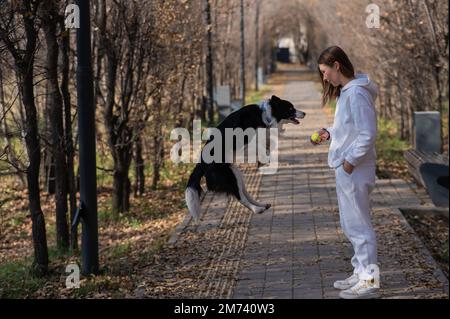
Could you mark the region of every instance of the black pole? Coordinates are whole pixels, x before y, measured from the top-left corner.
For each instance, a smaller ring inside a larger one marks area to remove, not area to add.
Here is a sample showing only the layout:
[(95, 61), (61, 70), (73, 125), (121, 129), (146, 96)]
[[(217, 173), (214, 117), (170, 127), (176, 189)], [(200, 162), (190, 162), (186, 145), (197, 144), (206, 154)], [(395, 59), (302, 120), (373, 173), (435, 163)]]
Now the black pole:
[(82, 273), (86, 275), (91, 274), (97, 274), (99, 269), (98, 252), (98, 237), (97, 204), (96, 169), (95, 121), (95, 113), (93, 93), (93, 83), (91, 57), (90, 7), (89, 0), (77, 0), (76, 3), (79, 7), (80, 19), (80, 26), (77, 30), (77, 92), (78, 114), (79, 154), (80, 188), (80, 193), (82, 229)]
[(208, 125), (212, 125), (214, 117), (214, 108), (213, 83), (214, 79), (213, 74), (213, 64), (212, 41), (212, 30), (211, 13), (211, 9), (210, 0), (206, 0), (206, 19), (207, 29), (207, 47), (206, 66), (207, 80), (208, 102)]
[(256, 0), (256, 4), (255, 25), (255, 91), (259, 91), (258, 75), (259, 59), (259, 26), (260, 6), (260, 0)]
[(243, 0), (241, 0), (240, 3), (240, 25), (241, 47), (241, 69), (240, 80), (241, 94), (242, 106), (246, 105), (245, 104), (246, 89), (245, 84), (245, 40), (244, 13), (244, 5)]

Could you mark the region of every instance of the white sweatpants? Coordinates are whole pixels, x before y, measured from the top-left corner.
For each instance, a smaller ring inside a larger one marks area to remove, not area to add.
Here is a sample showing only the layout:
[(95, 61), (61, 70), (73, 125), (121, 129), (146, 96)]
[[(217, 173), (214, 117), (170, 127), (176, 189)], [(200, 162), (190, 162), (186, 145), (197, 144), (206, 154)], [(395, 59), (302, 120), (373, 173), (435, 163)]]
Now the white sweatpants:
[(354, 251), (354, 255), (351, 261), (355, 273), (360, 274), (368, 274), (367, 270), (369, 265), (377, 264), (377, 250), (376, 237), (371, 220), (370, 194), (374, 188), (375, 184), (375, 166), (356, 166), (351, 174), (346, 173), (342, 165), (335, 169), (336, 179), (336, 189), (342, 230), (353, 246)]

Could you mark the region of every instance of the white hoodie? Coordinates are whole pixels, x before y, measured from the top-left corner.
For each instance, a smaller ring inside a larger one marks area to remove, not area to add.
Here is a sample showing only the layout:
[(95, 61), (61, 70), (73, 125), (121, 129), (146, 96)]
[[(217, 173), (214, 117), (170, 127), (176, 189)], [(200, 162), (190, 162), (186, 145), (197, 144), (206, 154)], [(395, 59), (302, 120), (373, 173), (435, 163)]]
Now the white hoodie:
[(328, 157), (328, 163), (331, 168), (336, 168), (343, 164), (344, 159), (354, 166), (362, 165), (363, 166), (375, 165), (376, 161), (376, 156), (375, 145), (377, 130), (377, 118), (374, 103), (378, 93), (378, 88), (376, 84), (371, 82), (367, 74), (356, 74), (354, 79), (347, 83), (341, 90), (341, 95), (337, 99), (334, 123), (332, 127), (328, 128), (331, 138), (331, 142)]

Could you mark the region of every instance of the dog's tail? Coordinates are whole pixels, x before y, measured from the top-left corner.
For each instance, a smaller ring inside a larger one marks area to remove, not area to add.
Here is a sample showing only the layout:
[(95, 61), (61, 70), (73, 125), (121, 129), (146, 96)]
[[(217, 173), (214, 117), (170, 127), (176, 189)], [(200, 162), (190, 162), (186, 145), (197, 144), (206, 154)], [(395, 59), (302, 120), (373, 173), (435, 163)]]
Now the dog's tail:
[(201, 163), (198, 163), (195, 167), (188, 181), (187, 187), (185, 191), (185, 198), (188, 209), (191, 216), (192, 216), (197, 222), (200, 216), (200, 200), (204, 192), (200, 184), (201, 179), (204, 175), (204, 171)]

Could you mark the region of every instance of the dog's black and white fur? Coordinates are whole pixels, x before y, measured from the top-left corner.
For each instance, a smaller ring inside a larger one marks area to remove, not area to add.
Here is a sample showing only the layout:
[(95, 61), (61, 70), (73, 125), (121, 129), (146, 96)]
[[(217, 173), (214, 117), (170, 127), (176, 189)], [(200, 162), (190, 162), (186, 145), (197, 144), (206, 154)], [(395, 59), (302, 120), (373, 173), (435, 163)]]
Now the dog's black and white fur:
[[(221, 192), (234, 195), (237, 200), (246, 207), (255, 213), (261, 213), (269, 208), (272, 205), (260, 203), (253, 199), (246, 190), (243, 177), (236, 165), (225, 162), (225, 128), (240, 128), (245, 131), (248, 127), (253, 129), (277, 127), (282, 123), (290, 123), (299, 124), (298, 118), (304, 118), (306, 114), (298, 110), (288, 101), (280, 99), (276, 96), (272, 96), (269, 101), (264, 101), (259, 105), (254, 104), (245, 106), (226, 117), (216, 128), (221, 132), (223, 149), (222, 155), (223, 159), (221, 163), (205, 163), (202, 156), (201, 162), (197, 164), (189, 178), (185, 194), (186, 202), (191, 216), (197, 221), (200, 216), (200, 199), (204, 192), (200, 184), (202, 176), (205, 176), (208, 191)], [(249, 139), (244, 139), (244, 146), (249, 143)], [(233, 151), (236, 151), (236, 143), (233, 143)], [(210, 138), (206, 144), (210, 143), (214, 139)]]

